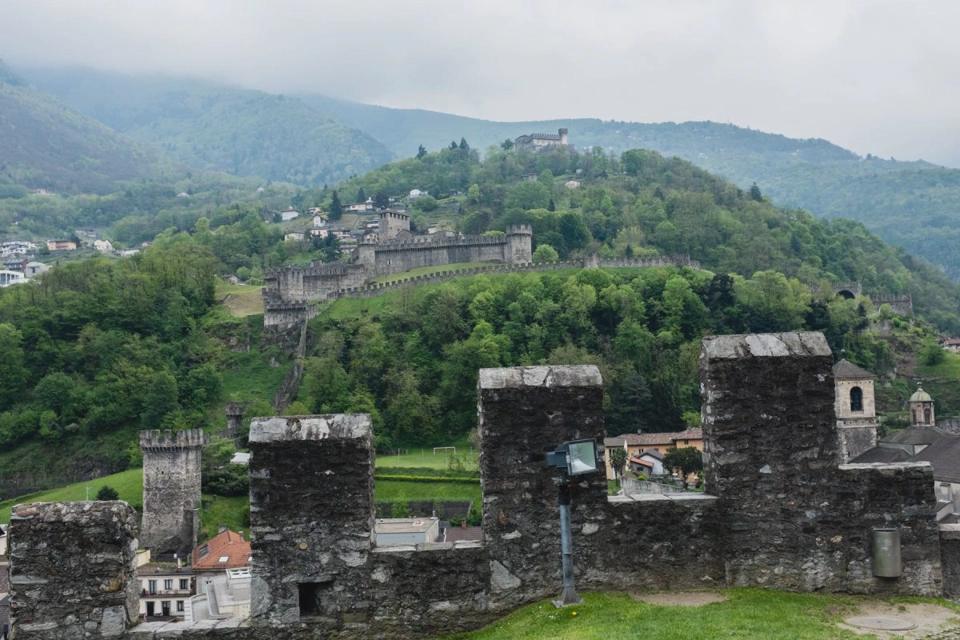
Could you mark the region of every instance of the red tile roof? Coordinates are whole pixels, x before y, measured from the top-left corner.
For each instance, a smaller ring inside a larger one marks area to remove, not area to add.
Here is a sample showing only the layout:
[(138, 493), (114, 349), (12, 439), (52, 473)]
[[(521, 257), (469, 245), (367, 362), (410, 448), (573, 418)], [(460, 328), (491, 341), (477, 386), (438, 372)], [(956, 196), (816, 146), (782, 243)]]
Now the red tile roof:
[(246, 540), (239, 534), (229, 530), (225, 530), (193, 550), (191, 564), (194, 570), (223, 570), (250, 566), (251, 547), (250, 542)]
[(631, 434), (625, 434), (621, 436), (625, 441), (628, 446), (655, 446), (659, 445), (672, 446), (676, 440), (697, 440), (703, 437), (701, 428), (692, 428), (678, 432), (653, 433)]

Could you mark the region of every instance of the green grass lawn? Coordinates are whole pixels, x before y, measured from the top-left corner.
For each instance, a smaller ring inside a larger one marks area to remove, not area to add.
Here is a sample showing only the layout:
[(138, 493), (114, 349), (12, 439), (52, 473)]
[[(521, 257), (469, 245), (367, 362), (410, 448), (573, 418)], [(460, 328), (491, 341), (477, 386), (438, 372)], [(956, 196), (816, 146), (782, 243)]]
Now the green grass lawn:
[[(585, 593), (583, 605), (560, 609), (545, 601), (528, 606), (479, 631), (446, 637), (452, 640), (487, 640), (500, 639), (523, 640), (714, 640), (721, 638), (752, 640), (831, 640), (876, 637), (859, 635), (836, 628), (835, 623), (854, 613), (859, 603), (877, 601), (875, 599), (844, 596), (788, 593), (755, 589), (732, 589), (721, 591), (729, 600), (697, 607), (657, 606), (635, 601), (627, 594), (611, 593)], [(928, 600), (952, 608), (957, 606), (942, 601)]]
[(943, 378), (951, 380), (960, 380), (960, 354), (944, 352), (944, 361), (937, 365), (930, 366), (918, 362), (917, 373), (925, 377), (932, 377)]
[(387, 283), (414, 277), (419, 276), (425, 276), (444, 271), (458, 270), (484, 266), (493, 266), (488, 262), (470, 262), (468, 263), (458, 263), (447, 265), (417, 268), (406, 272), (382, 276), (372, 281), (375, 283)]
[[(88, 486), (90, 500), (94, 499), (97, 491), (102, 485), (109, 485), (117, 490), (121, 499), (136, 507), (142, 507), (142, 469), (136, 468), (102, 478), (0, 502), (0, 525), (9, 522), (11, 508), (16, 504), (31, 502), (81, 501), (86, 499)], [(471, 500), (479, 506), (481, 498), (481, 488), (479, 484), (465, 484), (449, 482), (416, 482), (392, 481), (376, 481), (375, 499), (380, 502), (415, 501), (452, 501)], [(249, 503), (247, 496), (223, 497), (203, 495), (204, 507), (201, 511), (201, 537), (215, 534), (220, 524), (237, 530), (250, 528), (244, 522), (244, 512)]]
[(469, 484), (438, 482), (416, 482), (385, 480), (377, 480), (375, 490), (375, 502), (425, 501), (423, 502), (464, 501), (471, 500), (478, 508), (482, 499), (482, 493), (480, 484)]
[(218, 283), (216, 290), (216, 299), (221, 301), (234, 317), (245, 317), (251, 315), (262, 315), (264, 311), (262, 295), (262, 287), (258, 285), (237, 285)]
[[(434, 456), (432, 448), (425, 448), (408, 454), (398, 455), (381, 455), (376, 458), (376, 468), (382, 470), (386, 468), (426, 468), (444, 470), (449, 469), (451, 451), (438, 451)], [(458, 459), (463, 460), (465, 471), (478, 471), (479, 453), (475, 450), (458, 446), (456, 453)]]
[(9, 523), (11, 508), (16, 504), (31, 502), (56, 502), (81, 501), (87, 498), (87, 490), (89, 486), (89, 499), (93, 500), (101, 486), (108, 485), (117, 490), (121, 499), (136, 507), (142, 507), (142, 471), (139, 467), (116, 474), (85, 482), (77, 483), (60, 488), (0, 502), (0, 524)]

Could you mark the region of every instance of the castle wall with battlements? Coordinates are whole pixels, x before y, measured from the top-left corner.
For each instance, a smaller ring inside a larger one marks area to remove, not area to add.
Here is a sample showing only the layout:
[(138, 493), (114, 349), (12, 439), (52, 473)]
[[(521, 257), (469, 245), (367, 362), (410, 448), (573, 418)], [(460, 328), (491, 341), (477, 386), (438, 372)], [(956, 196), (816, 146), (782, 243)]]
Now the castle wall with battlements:
[[(937, 527), (933, 469), (928, 463), (838, 464), (832, 356), (824, 335), (814, 332), (710, 337), (703, 340), (700, 358), (706, 490), (702, 493), (608, 496), (603, 457), (603, 380), (596, 366), (538, 366), (479, 370), (477, 390), (484, 541), (387, 546), (377, 544), (374, 522), (374, 448), (369, 415), (285, 416), (253, 419), (250, 429), (252, 568), (250, 625), (227, 629), (177, 629), (178, 638), (202, 640), (318, 640), (322, 638), (421, 638), (477, 629), (515, 609), (557, 594), (561, 589), (558, 471), (545, 465), (545, 452), (568, 440), (591, 439), (598, 445), (600, 473), (575, 477), (570, 519), (578, 590), (697, 589), (704, 587), (759, 587), (794, 591), (933, 596), (957, 592), (960, 549), (955, 533)], [(70, 613), (59, 592), (79, 588), (76, 611), (85, 620), (96, 620), (101, 601), (115, 607), (136, 577), (126, 568), (124, 551), (135, 547), (135, 534), (122, 518), (103, 520), (105, 535), (97, 534), (97, 559), (76, 551), (71, 526), (89, 520), (87, 502), (49, 508), (21, 504), (11, 522), (14, 606), (27, 613), (33, 629), (58, 629)], [(875, 530), (898, 530), (902, 564), (900, 577), (877, 577), (873, 559)], [(128, 640), (168, 636), (147, 622), (115, 636)], [(114, 596), (104, 596), (103, 582), (79, 581), (90, 570), (108, 578)], [(88, 638), (109, 637), (92, 628)]]

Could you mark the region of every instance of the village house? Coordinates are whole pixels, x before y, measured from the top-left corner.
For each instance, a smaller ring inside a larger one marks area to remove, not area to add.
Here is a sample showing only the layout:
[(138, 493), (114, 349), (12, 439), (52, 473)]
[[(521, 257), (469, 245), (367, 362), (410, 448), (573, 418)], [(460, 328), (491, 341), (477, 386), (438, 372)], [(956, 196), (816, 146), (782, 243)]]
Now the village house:
[(635, 465), (644, 469), (652, 469), (656, 465), (649, 457), (645, 459), (641, 456), (646, 453), (655, 452), (661, 455), (660, 459), (662, 463), (662, 455), (672, 448), (693, 447), (701, 451), (703, 450), (703, 437), (701, 428), (692, 428), (678, 432), (625, 434), (611, 438), (604, 439), (606, 465), (608, 478), (615, 477), (610, 461), (610, 452), (616, 448), (623, 448), (627, 453), (628, 466)]
[(191, 555), (191, 566), (197, 578), (196, 596), (191, 601), (191, 621), (248, 617), (250, 609), (250, 588), (251, 544), (242, 534), (223, 528), (217, 535), (194, 549)]
[(102, 253), (111, 253), (115, 250), (111, 242), (107, 240), (98, 239), (93, 241), (93, 248), (98, 251)]
[(322, 228), (312, 228), (308, 230), (311, 237), (318, 237), (325, 240), (329, 233), (328, 229)]
[(19, 271), (4, 270), (0, 270), (0, 288), (2, 288), (24, 283), (27, 281), (25, 274)]
[(24, 266), (24, 275), (28, 278), (33, 278), (41, 275), (50, 269), (50, 266), (41, 262), (31, 261)]
[(436, 542), (440, 535), (439, 519), (435, 517), (429, 518), (388, 518), (376, 519), (375, 528), (377, 546), (405, 545)]
[(410, 200), (416, 199), (422, 197), (429, 195), (428, 191), (415, 188), (410, 191), (408, 196)]
[(284, 241), (303, 241), (305, 236), (303, 232), (289, 232), (284, 235)]
[(952, 353), (960, 353), (960, 338), (954, 337), (950, 337), (942, 340), (941, 345), (944, 349)]
[(138, 577), (141, 583), (140, 615), (144, 620), (161, 619), (186, 619), (190, 616), (191, 598), (196, 594), (194, 572), (190, 566), (183, 566), (181, 562), (151, 562), (151, 551), (145, 550), (137, 555)]
[(72, 251), (77, 249), (77, 246), (75, 242), (70, 240), (55, 239), (46, 241), (47, 249), (52, 252), (61, 251)]
[(291, 207), (286, 210), (278, 213), (280, 218), (281, 222), (287, 222), (295, 219), (300, 216), (300, 212)]

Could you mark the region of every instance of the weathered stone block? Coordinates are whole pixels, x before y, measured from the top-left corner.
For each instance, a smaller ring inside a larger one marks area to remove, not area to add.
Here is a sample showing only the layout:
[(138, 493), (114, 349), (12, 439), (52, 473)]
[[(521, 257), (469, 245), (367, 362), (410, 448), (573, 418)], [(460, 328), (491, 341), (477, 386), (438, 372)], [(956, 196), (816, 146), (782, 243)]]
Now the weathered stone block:
[(136, 574), (137, 529), (135, 512), (126, 502), (37, 503), (14, 506), (10, 527), (10, 550), (12, 569), (12, 614), (16, 621), (16, 639), (64, 640), (91, 637), (119, 637), (138, 614), (138, 596)]
[(369, 582), (369, 554), (373, 544), (374, 504), (372, 430), (369, 415), (321, 415), (254, 419), (251, 424), (250, 445), (252, 551), (254, 556), (252, 615), (256, 625), (295, 625), (306, 619), (319, 628), (336, 628), (356, 612), (357, 595), (365, 591)]

